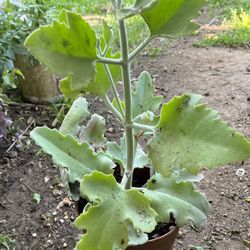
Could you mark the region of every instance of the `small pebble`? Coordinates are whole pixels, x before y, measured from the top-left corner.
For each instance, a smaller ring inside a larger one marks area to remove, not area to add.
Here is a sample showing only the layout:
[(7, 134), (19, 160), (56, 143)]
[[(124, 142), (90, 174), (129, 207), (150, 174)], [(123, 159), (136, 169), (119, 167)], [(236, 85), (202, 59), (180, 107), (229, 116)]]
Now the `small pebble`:
[(64, 243), (63, 246), (63, 248), (66, 248), (68, 246), (67, 243)]
[(50, 239), (46, 241), (44, 246), (47, 248), (53, 245), (55, 243)]
[(35, 238), (37, 237), (37, 233), (32, 233), (32, 237)]
[(107, 131), (110, 133), (113, 133), (114, 131), (115, 130), (111, 127), (110, 129), (109, 127)]

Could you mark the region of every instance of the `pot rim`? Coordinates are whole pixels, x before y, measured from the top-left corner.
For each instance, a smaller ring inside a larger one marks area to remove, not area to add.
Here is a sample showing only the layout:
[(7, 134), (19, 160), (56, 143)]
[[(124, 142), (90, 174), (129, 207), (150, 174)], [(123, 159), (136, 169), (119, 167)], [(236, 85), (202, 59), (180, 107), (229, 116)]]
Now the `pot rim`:
[[(145, 243), (148, 243), (153, 242), (166, 237), (170, 235), (171, 234), (176, 232), (176, 234), (179, 230), (179, 227), (175, 226), (172, 227), (174, 228), (167, 233), (163, 235), (161, 235), (161, 236), (154, 239), (149, 240)], [(138, 246), (136, 245), (129, 245), (132, 246)]]
[(173, 226), (173, 229), (171, 230), (167, 233), (163, 235), (161, 235), (161, 236), (154, 239), (149, 240), (146, 242), (152, 242), (165, 237), (171, 234), (171, 233), (175, 233), (174, 232), (179, 230), (180, 229), (176, 226)]

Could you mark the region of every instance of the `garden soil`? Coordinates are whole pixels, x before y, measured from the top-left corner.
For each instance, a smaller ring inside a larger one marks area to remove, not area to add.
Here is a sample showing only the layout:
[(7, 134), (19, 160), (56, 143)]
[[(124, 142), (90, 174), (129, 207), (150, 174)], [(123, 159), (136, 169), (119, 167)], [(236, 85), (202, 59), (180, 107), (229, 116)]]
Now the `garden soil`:
[[(80, 232), (74, 228), (73, 223), (75, 216), (74, 204), (70, 201), (61, 184), (58, 169), (52, 162), (50, 158), (42, 154), (29, 138), (29, 132), (34, 126), (32, 125), (17, 144), (8, 153), (4, 152), (12, 142), (11, 140), (1, 141), (0, 154), (0, 234), (7, 234), (16, 240), (18, 250), (63, 249), (73, 249), (75, 243), (79, 238)], [(195, 48), (192, 44), (195, 37), (188, 37), (172, 44), (170, 48), (153, 57), (145, 53), (140, 56), (141, 63), (136, 63), (133, 68), (133, 79), (137, 77), (142, 70), (149, 70), (155, 82), (157, 93), (163, 95), (166, 102), (174, 96), (186, 92), (204, 95), (205, 101), (213, 108), (217, 109), (222, 118), (245, 135), (250, 137), (250, 51), (246, 49), (212, 48)], [(249, 162), (241, 162), (204, 173), (206, 177), (199, 185), (199, 189), (206, 194), (211, 205), (207, 226), (203, 231), (199, 232), (191, 226), (187, 226), (181, 229), (175, 245), (175, 250), (187, 250), (191, 245), (200, 246), (205, 249), (228, 250), (243, 250), (248, 248), (244, 245), (244, 241), (250, 240), (250, 206), (245, 199), (249, 196), (250, 178)], [(45, 124), (51, 127), (55, 114), (53, 107), (22, 104), (18, 106), (10, 106), (9, 114), (13, 120), (19, 120), (22, 132), (33, 120), (37, 126)], [(121, 131), (112, 117), (95, 98), (90, 101), (91, 109), (107, 117), (107, 137), (117, 139)], [(36, 202), (33, 198), (34, 193), (40, 194), (42, 200)]]

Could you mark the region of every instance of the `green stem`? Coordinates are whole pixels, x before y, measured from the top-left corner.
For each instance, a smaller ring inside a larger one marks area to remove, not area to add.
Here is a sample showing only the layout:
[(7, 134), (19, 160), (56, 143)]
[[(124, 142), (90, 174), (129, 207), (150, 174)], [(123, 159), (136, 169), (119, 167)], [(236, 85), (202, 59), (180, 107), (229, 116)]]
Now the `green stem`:
[(119, 95), (116, 88), (115, 83), (112, 76), (111, 72), (107, 64), (104, 64), (105, 70), (108, 76), (112, 90), (115, 98), (117, 102), (118, 108), (123, 118), (125, 116), (124, 111), (121, 105)]
[(103, 100), (108, 108), (112, 111), (119, 121), (123, 123), (124, 120), (121, 114), (113, 105), (109, 99), (107, 95), (103, 98)]
[(145, 125), (137, 123), (134, 123), (130, 126), (135, 129), (141, 129), (139, 130), (154, 132), (155, 131), (155, 127), (147, 125)]
[(153, 38), (149, 35), (136, 49), (129, 54), (129, 61), (131, 61), (145, 48), (151, 40)]
[(99, 57), (97, 60), (97, 62), (107, 64), (118, 65), (122, 65), (122, 61), (118, 59), (115, 59), (103, 57)]
[[(126, 168), (127, 174), (125, 171), (124, 178), (125, 178), (129, 179), (127, 180), (131, 180), (131, 173), (133, 169), (134, 153), (134, 146), (133, 129), (130, 125), (133, 123), (132, 120), (133, 119), (132, 112), (132, 104), (131, 83), (130, 68), (129, 55), (128, 42), (125, 21), (123, 20), (119, 20), (120, 43), (121, 50), (122, 54), (122, 75), (124, 92), (125, 108), (125, 120), (124, 125), (126, 137), (127, 164)], [(129, 185), (125, 185), (126, 188)]]

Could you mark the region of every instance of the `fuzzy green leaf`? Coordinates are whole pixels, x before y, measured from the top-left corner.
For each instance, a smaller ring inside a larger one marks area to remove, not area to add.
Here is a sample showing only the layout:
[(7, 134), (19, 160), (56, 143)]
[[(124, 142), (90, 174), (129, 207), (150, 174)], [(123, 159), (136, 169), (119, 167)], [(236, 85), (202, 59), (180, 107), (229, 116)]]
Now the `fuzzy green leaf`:
[(195, 18), (199, 15), (199, 11), (205, 2), (205, 0), (159, 0), (148, 9), (143, 9), (140, 13), (143, 18), (147, 24), (151, 32), (151, 36), (155, 36), (162, 35), (169, 37), (177, 37), (181, 35), (190, 33), (196, 30), (200, 26), (190, 21)]
[(250, 142), (242, 135), (236, 132), (220, 119), (217, 112), (208, 108), (203, 104), (196, 104), (200, 100), (200, 96), (190, 95), (183, 95), (174, 98), (168, 103), (163, 106), (160, 117), (160, 121), (153, 139), (148, 143), (149, 153), (149, 157), (152, 161), (155, 170), (165, 176), (169, 176), (175, 167), (181, 168), (185, 168), (192, 174), (197, 174), (201, 168), (211, 168), (222, 165), (247, 159), (250, 157)]
[[(96, 77), (87, 84), (83, 85), (75, 85), (72, 81), (72, 76), (69, 75), (68, 77), (60, 81), (60, 89), (65, 96), (73, 98), (77, 96), (81, 93), (96, 95), (101, 97), (105, 96), (107, 92), (110, 88), (110, 84), (108, 76), (107, 76), (104, 64), (100, 63), (96, 63)], [(110, 70), (115, 83), (117, 83), (120, 78), (121, 74), (120, 67), (116, 65), (110, 65), (109, 68)], [(120, 53), (112, 54), (112, 49), (108, 49), (106, 56), (108, 58), (117, 59), (120, 57)]]
[[(119, 165), (125, 167), (127, 166), (126, 153), (126, 146), (125, 137), (122, 137), (120, 141), (120, 145), (114, 142), (108, 142), (107, 145), (107, 151)], [(140, 145), (138, 143), (134, 161), (134, 167), (137, 168), (142, 168), (149, 164), (149, 160), (147, 156), (144, 152)]]
[[(107, 92), (110, 88), (110, 82), (108, 77), (103, 63), (97, 63), (96, 66), (96, 72), (97, 70), (96, 78), (90, 82), (87, 86), (83, 88), (83, 91), (90, 94), (95, 95), (102, 97), (106, 95)], [(113, 78), (114, 82), (116, 83), (120, 80), (121, 74), (121, 70), (119, 65), (109, 65), (109, 68)], [(105, 56), (107, 58), (113, 59), (117, 59), (120, 58), (120, 52), (118, 52), (114, 54), (113, 55), (112, 50), (110, 47), (107, 52)]]
[(111, 43), (114, 39), (114, 36), (112, 28), (103, 20), (102, 23), (103, 21), (103, 33), (104, 39), (107, 45)]
[(137, 85), (136, 86), (136, 90), (133, 94), (132, 101), (133, 113), (133, 117), (136, 117), (141, 114), (148, 111), (155, 112), (159, 107), (162, 104), (163, 98), (162, 96), (154, 96), (154, 90), (151, 77), (149, 73), (145, 71), (143, 72), (142, 72), (138, 79)]
[(148, 112), (145, 112), (135, 118), (134, 120), (136, 123), (152, 126), (156, 126), (158, 124), (159, 120), (160, 117), (156, 115), (152, 112), (150, 111), (146, 111)]
[(84, 20), (80, 14), (76, 14), (65, 10), (61, 12), (58, 21), (53, 22), (53, 24), (48, 26), (42, 26), (36, 30), (26, 39), (25, 44), (33, 56), (55, 73), (63, 77), (72, 76), (72, 89), (79, 91), (91, 81), (95, 79), (96, 72), (95, 69), (95, 60), (97, 59), (96, 48), (96, 36), (94, 30)]
[(149, 9), (159, 0), (136, 0), (133, 6), (131, 6), (121, 9), (118, 13), (119, 18), (123, 19), (125, 18), (132, 17), (132, 16), (140, 14), (142, 11), (149, 8)]
[(145, 196), (151, 200), (151, 206), (158, 213), (157, 221), (162, 222), (169, 222), (172, 213), (176, 221), (177, 226), (180, 227), (184, 225), (190, 221), (192, 221), (195, 227), (199, 228), (203, 228), (206, 224), (206, 218), (210, 207), (205, 195), (195, 190), (193, 184), (190, 182), (176, 182), (175, 178), (165, 178), (159, 174), (155, 175), (148, 183), (147, 188), (143, 189)]
[(155, 218), (156, 214), (150, 206), (150, 202), (143, 194), (136, 190), (123, 190), (116, 181), (113, 175), (108, 175), (98, 172), (94, 172), (90, 175), (85, 175), (81, 184), (81, 195), (88, 198), (88, 199), (95, 204), (87, 208), (76, 220), (75, 224), (77, 228), (85, 231), (86, 232), (75, 248), (78, 250), (92, 249), (99, 250), (126, 249), (129, 241), (129, 227), (132, 225), (135, 231), (144, 232), (151, 232), (154, 228), (156, 224)]
[(40, 146), (44, 151), (52, 156), (55, 163), (67, 169), (69, 177), (69, 182), (73, 183), (76, 181), (80, 182), (84, 174), (88, 174), (95, 170), (97, 170), (106, 173), (112, 173), (112, 168), (116, 166), (114, 164), (108, 155), (102, 152), (96, 153), (92, 150), (87, 142), (80, 144), (70, 135), (64, 135), (55, 129), (50, 129), (46, 127), (36, 127), (31, 133), (31, 137), (35, 140), (36, 144)]
[(87, 125), (84, 129), (83, 134), (83, 140), (86, 141), (90, 143), (101, 143), (105, 142), (104, 134), (105, 130), (105, 120), (102, 116), (95, 114), (93, 115), (92, 115), (90, 120)]
[(89, 115), (88, 108), (88, 104), (85, 98), (81, 97), (80, 97), (74, 101), (70, 109), (66, 115), (62, 123), (59, 131), (63, 134), (70, 134), (74, 136), (76, 136), (78, 133), (80, 128), (79, 128), (78, 124), (86, 119)]

